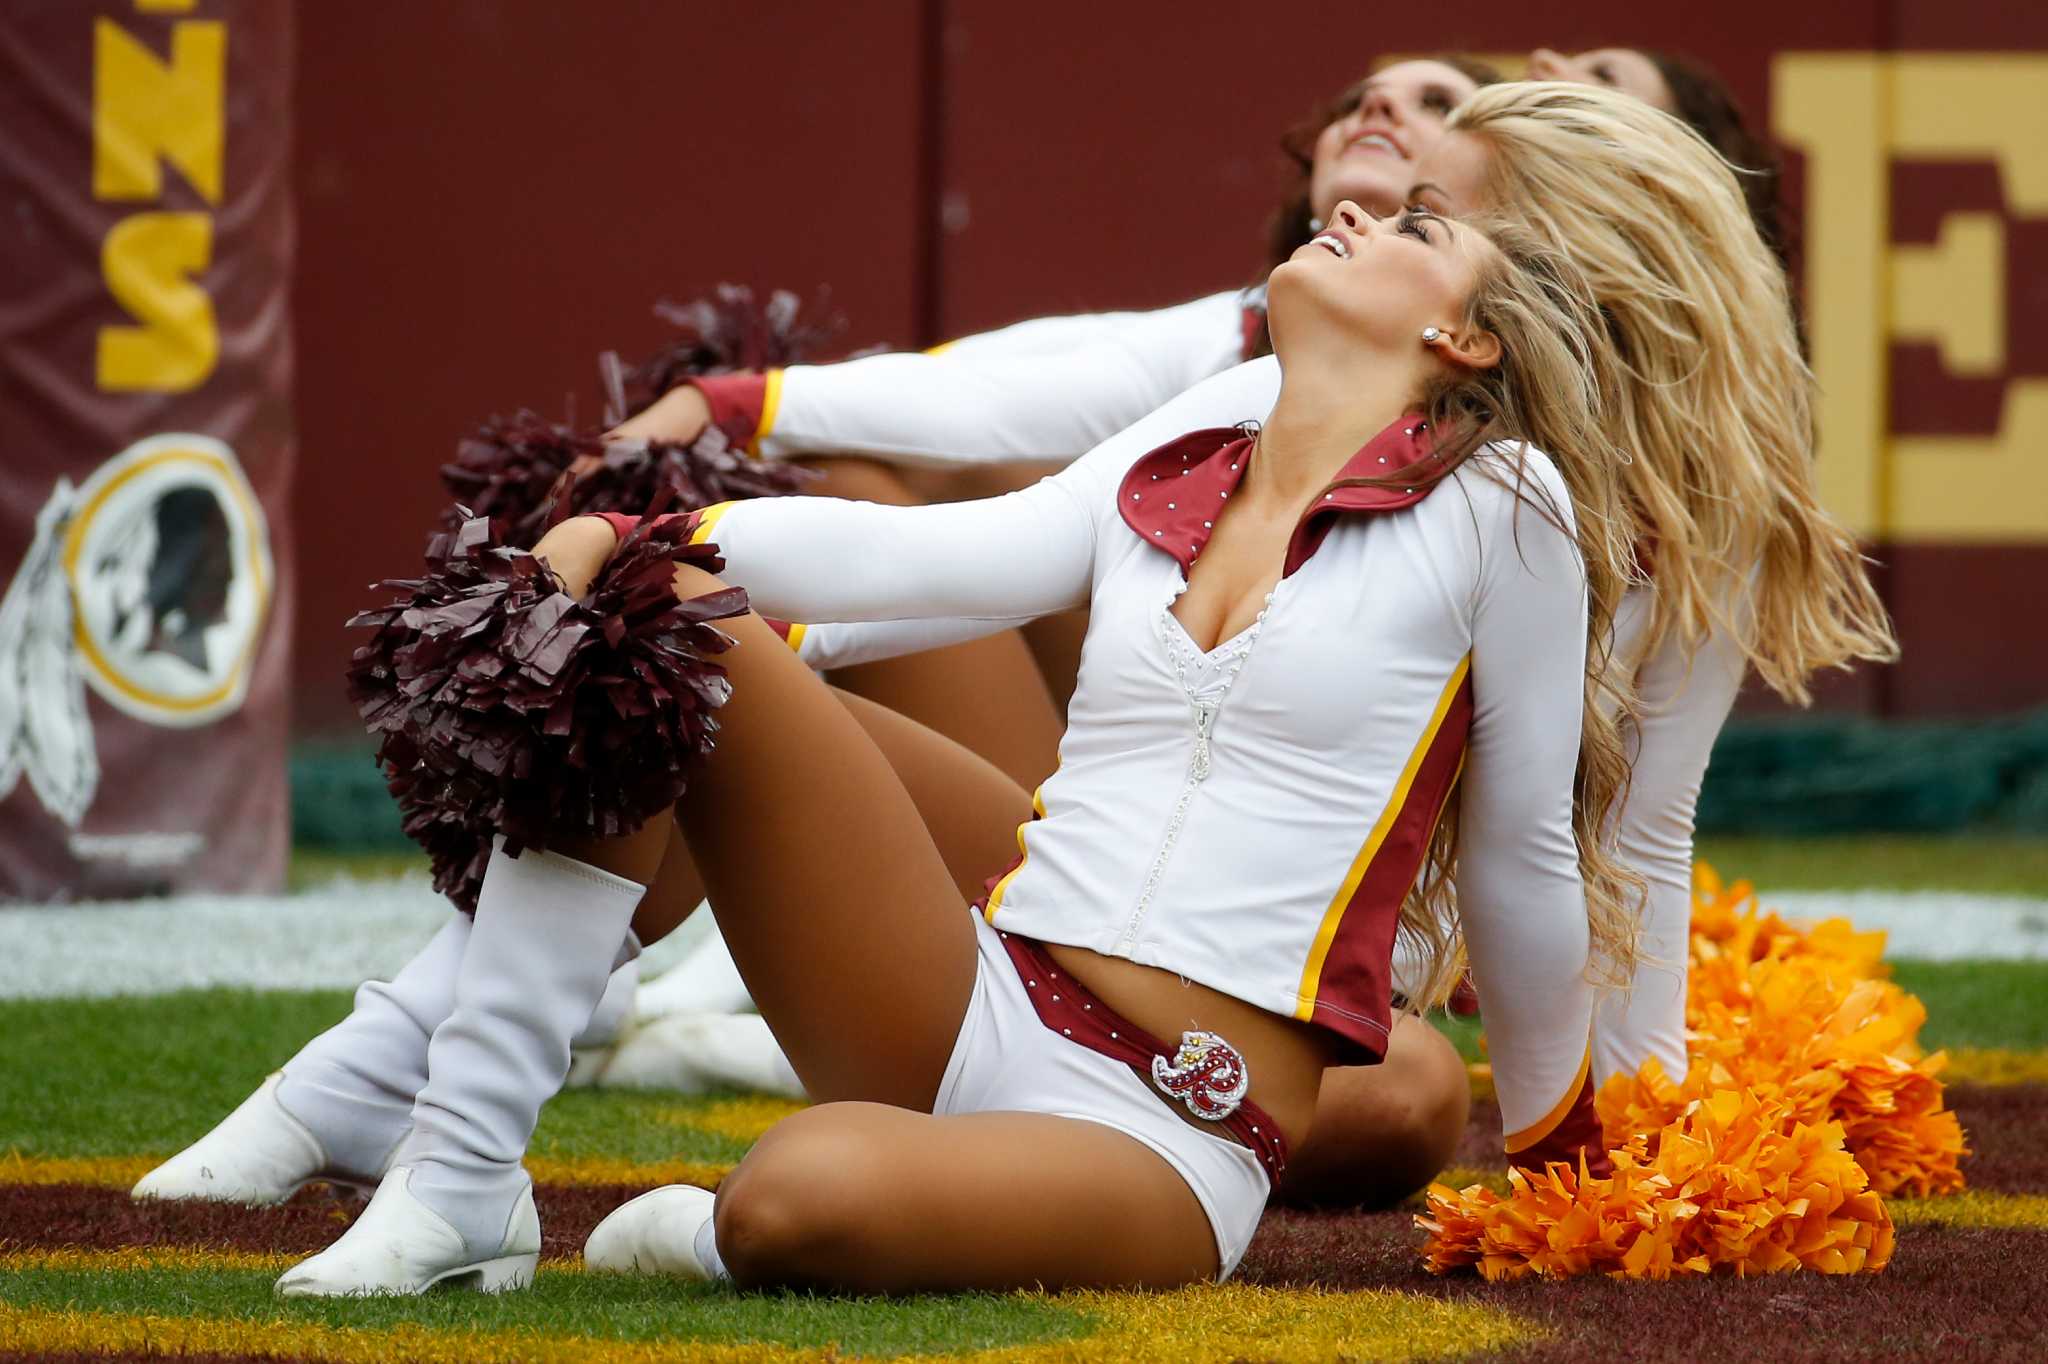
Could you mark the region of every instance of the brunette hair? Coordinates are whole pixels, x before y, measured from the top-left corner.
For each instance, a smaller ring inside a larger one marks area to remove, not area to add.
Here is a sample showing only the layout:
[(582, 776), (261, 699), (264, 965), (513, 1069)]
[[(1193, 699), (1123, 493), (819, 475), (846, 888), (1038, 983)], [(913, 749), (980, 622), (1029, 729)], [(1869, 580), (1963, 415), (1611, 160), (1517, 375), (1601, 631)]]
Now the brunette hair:
[[(1293, 168), (1288, 192), (1270, 219), (1268, 231), (1268, 270), (1284, 261), (1313, 236), (1310, 191), (1315, 144), (1324, 129), (1357, 105), (1369, 76), (1355, 82), (1340, 93), (1319, 103), (1312, 111), (1285, 131), (1278, 144)], [(1482, 87), (1500, 81), (1500, 74), (1487, 64), (1462, 54), (1440, 54), (1418, 59), (1450, 67)]]

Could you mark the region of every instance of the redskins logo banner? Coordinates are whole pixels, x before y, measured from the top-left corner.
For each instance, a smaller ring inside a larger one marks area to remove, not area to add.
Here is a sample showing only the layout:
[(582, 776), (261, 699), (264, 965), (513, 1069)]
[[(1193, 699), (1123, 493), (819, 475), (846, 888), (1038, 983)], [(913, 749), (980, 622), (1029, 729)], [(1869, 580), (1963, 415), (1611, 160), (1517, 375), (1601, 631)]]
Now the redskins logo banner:
[(0, 257), (0, 767), (0, 899), (73, 900), (192, 890), (259, 891), (280, 886), (290, 837), (286, 758), (291, 581), (287, 527), (291, 464), (289, 327), (291, 7), (254, 0), (17, 0), (0, 23), (0, 160), (14, 180)]

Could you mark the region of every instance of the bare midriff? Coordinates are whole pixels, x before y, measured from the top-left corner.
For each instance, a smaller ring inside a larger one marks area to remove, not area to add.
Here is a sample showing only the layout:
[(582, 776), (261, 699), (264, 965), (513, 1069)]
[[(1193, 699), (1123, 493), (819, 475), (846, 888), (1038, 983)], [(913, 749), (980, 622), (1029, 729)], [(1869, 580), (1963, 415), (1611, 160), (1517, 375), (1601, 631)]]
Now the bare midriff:
[[(1323, 1072), (1332, 1054), (1326, 1031), (1273, 1013), (1161, 969), (1075, 947), (1047, 943), (1046, 951), (1112, 1010), (1168, 1045), (1175, 1045), (1184, 1031), (1201, 1030), (1219, 1034), (1244, 1056), (1250, 1079), (1249, 1100), (1265, 1110), (1296, 1149), (1308, 1133)], [(1216, 1128), (1173, 1103), (1172, 1109), (1194, 1126), (1213, 1132)]]

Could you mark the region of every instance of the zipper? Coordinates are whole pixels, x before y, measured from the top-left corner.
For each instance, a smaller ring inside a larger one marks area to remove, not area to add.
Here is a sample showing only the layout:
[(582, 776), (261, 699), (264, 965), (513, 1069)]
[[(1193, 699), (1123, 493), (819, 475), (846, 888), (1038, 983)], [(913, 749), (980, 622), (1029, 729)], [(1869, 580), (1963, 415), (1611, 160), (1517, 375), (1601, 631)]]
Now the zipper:
[(1215, 703), (1190, 700), (1195, 733), (1187, 772), (1171, 813), (1164, 835), (1118, 943), (1120, 952), (1128, 957), (1135, 948), (1139, 933), (1184, 825), (1193, 798), (1200, 784), (1208, 778), (1211, 765), (1211, 736), (1219, 707)]

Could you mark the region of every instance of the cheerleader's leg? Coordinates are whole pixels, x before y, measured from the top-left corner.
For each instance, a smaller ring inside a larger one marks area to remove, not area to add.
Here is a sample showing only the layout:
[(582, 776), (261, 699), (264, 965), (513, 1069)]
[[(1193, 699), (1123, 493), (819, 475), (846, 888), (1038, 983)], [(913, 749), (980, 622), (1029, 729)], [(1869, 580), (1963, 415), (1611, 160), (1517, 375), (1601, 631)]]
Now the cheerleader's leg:
[(997, 1111), (935, 1116), (880, 1104), (834, 1103), (803, 1111), (772, 1128), (714, 1195), (692, 1186), (670, 1186), (629, 1202), (598, 1225), (584, 1251), (591, 1270), (864, 1294), (1085, 1288), (1166, 1289), (1217, 1277), (1223, 1265), (1211, 1216), (1182, 1173), (1146, 1144), (1107, 1124), (1038, 1112)]
[(1464, 1132), (1470, 1108), (1469, 1081), (1464, 1064), (1450, 1041), (1423, 1019), (1404, 1014), (1396, 1019), (1384, 1061), (1377, 1066), (1333, 1068), (1325, 1072), (1309, 1134), (1293, 1151), (1275, 1194), (1278, 1201), (1299, 1206), (1389, 1208), (1425, 1187), (1445, 1168)]

